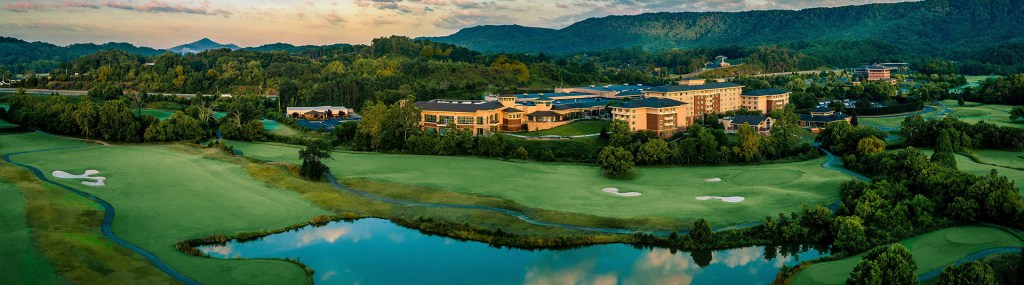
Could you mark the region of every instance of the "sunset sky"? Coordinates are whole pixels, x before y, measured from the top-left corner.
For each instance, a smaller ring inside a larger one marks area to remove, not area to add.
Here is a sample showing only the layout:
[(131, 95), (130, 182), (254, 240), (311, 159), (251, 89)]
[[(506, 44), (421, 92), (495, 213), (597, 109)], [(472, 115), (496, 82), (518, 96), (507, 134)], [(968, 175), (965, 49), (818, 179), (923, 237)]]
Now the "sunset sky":
[(736, 11), (774, 9), (796, 9), (902, 1), (898, 0), (619, 0), (606, 1), (586, 0), (558, 1), (528, 0), (335, 0), (329, 1), (295, 0), (216, 1), (200, 0), (127, 0), (75, 1), (43, 0), (21, 1), (0, 0), (0, 35), (34, 41), (43, 41), (62, 45), (84, 42), (125, 42), (158, 48), (166, 48), (208, 37), (222, 43), (234, 43), (244, 47), (279, 42), (297, 44), (368, 43), (372, 38), (391, 35), (420, 36), (439, 36), (451, 34), (465, 27), (492, 24), (509, 24), (553, 28), (561, 28), (579, 20), (610, 15), (630, 15), (648, 12), (713, 11)]

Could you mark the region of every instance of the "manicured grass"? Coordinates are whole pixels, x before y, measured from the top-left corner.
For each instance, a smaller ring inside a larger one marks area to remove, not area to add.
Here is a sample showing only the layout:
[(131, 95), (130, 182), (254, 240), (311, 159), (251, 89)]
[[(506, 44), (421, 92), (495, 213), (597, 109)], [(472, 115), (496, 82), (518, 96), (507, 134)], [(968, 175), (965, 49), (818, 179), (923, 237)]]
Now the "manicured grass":
[[(851, 179), (840, 172), (821, 168), (823, 159), (794, 163), (742, 166), (704, 167), (640, 168), (634, 180), (625, 181), (605, 178), (596, 166), (526, 162), (508, 162), (499, 160), (465, 157), (420, 156), (365, 153), (335, 152), (334, 159), (325, 162), (342, 181), (358, 178), (506, 199), (529, 208), (593, 215), (601, 217), (626, 219), (635, 218), (652, 218), (688, 220), (707, 217), (716, 228), (763, 220), (764, 216), (799, 210), (803, 204), (828, 205), (837, 199), (838, 184)], [(266, 160), (299, 163), (297, 155), (298, 148), (279, 145), (232, 142), (235, 147), (250, 157)], [(716, 200), (698, 201), (697, 196), (744, 196), (746, 200), (739, 203), (727, 203)], [(603, 187), (617, 187), (623, 192), (641, 192), (641, 197), (622, 197), (602, 192)], [(722, 178), (722, 182), (704, 182), (710, 178)]]
[(270, 133), (282, 136), (295, 136), (301, 134), (298, 131), (286, 125), (281, 124), (276, 121), (267, 119), (263, 119), (262, 122), (264, 125), (264, 130)]
[[(76, 181), (51, 178), (78, 189), (89, 192), (111, 203), (118, 212), (112, 227), (115, 234), (152, 252), (177, 270), (203, 283), (212, 284), (300, 284), (307, 278), (300, 268), (287, 262), (255, 260), (249, 261), (227, 261), (193, 257), (177, 251), (173, 245), (182, 240), (213, 235), (276, 229), (307, 221), (314, 216), (326, 213), (292, 191), (274, 188), (250, 178), (241, 159), (233, 163), (204, 157), (202, 152), (218, 154), (217, 150), (197, 150), (187, 146), (166, 145), (162, 146), (129, 146), (93, 147), (16, 155), (15, 160), (40, 168), (46, 173), (56, 170), (80, 173), (88, 169), (97, 169), (107, 179), (105, 187), (91, 187), (80, 184)], [(24, 140), (0, 137), (0, 145), (22, 145)]]
[[(987, 249), (1001, 247), (1017, 247), (1024, 246), (1024, 242), (1009, 233), (999, 229), (987, 227), (972, 226), (942, 229), (899, 242), (910, 250), (913, 255), (918, 267), (916, 273), (921, 274), (950, 265), (972, 253)], [(815, 264), (797, 273), (791, 284), (797, 285), (806, 284), (844, 284), (851, 271), (862, 258), (862, 254), (839, 260)]]
[[(882, 117), (860, 117), (858, 118), (860, 122), (868, 125), (885, 128), (900, 128), (902, 123), (907, 116), (884, 116)], [(925, 118), (930, 118), (940, 113), (941, 113), (942, 109), (936, 108), (936, 110), (929, 112), (920, 114)]]
[(1008, 116), (1013, 107), (1008, 105), (988, 105), (972, 102), (965, 102), (965, 106), (959, 106), (956, 100), (946, 100), (941, 102), (954, 111), (950, 115), (955, 116), (964, 121), (972, 124), (983, 121), (997, 125), (1002, 126), (1019, 127), (1024, 128), (1024, 121), (1020, 120), (1016, 121), (1011, 121)]
[(0, 230), (0, 241), (4, 246), (0, 248), (0, 273), (6, 277), (4, 283), (9, 284), (47, 284), (56, 283), (58, 279), (54, 270), (39, 250), (34, 246), (25, 217), (25, 198), (17, 187), (13, 184), (0, 180)]
[[(1024, 158), (1020, 158), (1024, 153), (1011, 151), (993, 150), (977, 150), (973, 151), (981, 163), (976, 162), (969, 157), (959, 154), (955, 155), (957, 162), (958, 169), (976, 175), (988, 175), (992, 170), (996, 170), (1000, 176), (1005, 176), (1015, 182), (1017, 187), (1024, 193)], [(931, 149), (920, 149), (920, 151), (930, 157), (933, 152)]]
[(142, 109), (141, 112), (144, 115), (149, 115), (155, 117), (160, 120), (165, 120), (170, 118), (173, 116), (174, 112), (165, 110), (153, 109)]
[(0, 128), (5, 127), (9, 127), (14, 126), (16, 125), (7, 122), (2, 119), (0, 119)]
[(590, 121), (578, 121), (554, 128), (545, 130), (525, 133), (522, 135), (533, 136), (544, 136), (548, 135), (571, 136), (587, 135), (600, 133), (601, 129), (610, 125), (610, 121), (600, 120), (594, 120)]

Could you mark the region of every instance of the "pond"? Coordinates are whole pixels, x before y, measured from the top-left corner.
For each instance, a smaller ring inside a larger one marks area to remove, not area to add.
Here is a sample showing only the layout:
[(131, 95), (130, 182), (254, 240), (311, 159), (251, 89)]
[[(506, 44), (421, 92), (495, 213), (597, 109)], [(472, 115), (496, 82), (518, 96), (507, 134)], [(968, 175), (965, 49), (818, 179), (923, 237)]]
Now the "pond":
[[(317, 284), (771, 284), (782, 265), (791, 266), (826, 254), (814, 249), (767, 247), (757, 246), (727, 250), (686, 252), (655, 248), (641, 249), (625, 244), (598, 245), (564, 250), (524, 250), (493, 247), (483, 243), (460, 241), (449, 238), (428, 235), (378, 219), (364, 219), (352, 222), (335, 222), (319, 227), (307, 227), (246, 242), (233, 241), (225, 244), (201, 246), (200, 250), (216, 258), (289, 258), (298, 260), (315, 270), (313, 281)], [(794, 252), (785, 254), (779, 251)]]

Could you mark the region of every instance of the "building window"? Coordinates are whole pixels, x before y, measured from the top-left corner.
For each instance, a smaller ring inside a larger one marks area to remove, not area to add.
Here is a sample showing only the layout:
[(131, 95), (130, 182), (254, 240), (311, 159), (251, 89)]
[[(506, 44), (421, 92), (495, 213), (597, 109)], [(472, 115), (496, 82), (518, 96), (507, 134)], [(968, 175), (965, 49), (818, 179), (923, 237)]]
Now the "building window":
[(458, 116), (457, 119), (457, 124), (462, 125), (472, 125), (474, 120), (474, 117), (468, 116)]
[(477, 117), (476, 120), (477, 121), (476, 124), (480, 125), (484, 124), (484, 118), (482, 117)]
[(437, 115), (427, 114), (425, 115), (424, 116), (424, 121), (430, 123), (436, 123), (437, 121)]
[(443, 115), (439, 117), (440, 119), (438, 122), (438, 123), (443, 124), (447, 124), (454, 121), (454, 116), (443, 116)]

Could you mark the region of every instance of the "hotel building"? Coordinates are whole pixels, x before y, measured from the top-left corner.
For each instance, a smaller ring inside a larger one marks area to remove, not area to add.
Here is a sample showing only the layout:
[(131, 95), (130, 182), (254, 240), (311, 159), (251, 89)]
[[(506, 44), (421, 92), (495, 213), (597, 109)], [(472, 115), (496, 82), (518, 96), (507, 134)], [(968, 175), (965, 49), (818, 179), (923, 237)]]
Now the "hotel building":
[(696, 116), (713, 113), (723, 113), (738, 110), (742, 107), (741, 96), (743, 86), (728, 82), (715, 82), (698, 85), (680, 86), (667, 86), (655, 87), (644, 91), (646, 97), (664, 98), (686, 103), (691, 106), (694, 115)]
[(610, 106), (613, 120), (618, 120), (625, 121), (629, 126), (632, 131), (646, 130), (655, 132), (662, 137), (668, 137), (679, 131), (682, 131), (693, 123), (693, 110), (690, 104), (667, 98), (647, 97), (623, 102), (617, 105)]
[(776, 88), (772, 88), (768, 89), (763, 89), (746, 92), (741, 93), (742, 108), (749, 110), (757, 110), (762, 112), (762, 114), (768, 114), (772, 111), (778, 109), (784, 109), (789, 103), (790, 92), (784, 89)]

